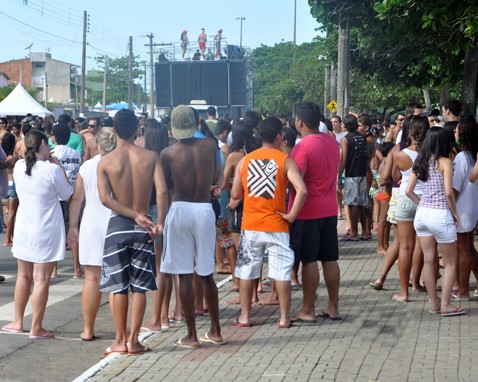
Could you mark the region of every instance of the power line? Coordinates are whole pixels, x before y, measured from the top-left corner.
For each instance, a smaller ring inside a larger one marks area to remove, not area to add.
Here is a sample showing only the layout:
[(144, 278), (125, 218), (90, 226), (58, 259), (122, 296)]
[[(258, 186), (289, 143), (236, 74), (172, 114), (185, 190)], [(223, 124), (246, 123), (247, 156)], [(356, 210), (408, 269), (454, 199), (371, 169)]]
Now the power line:
[(66, 38), (59, 36), (53, 34), (40, 29), (21, 21), (1, 11), (0, 10), (0, 14), (2, 14), (11, 19), (23, 25), (38, 31), (47, 35), (49, 35), (56, 38), (67, 41), (80, 44), (80, 42), (76, 41)]

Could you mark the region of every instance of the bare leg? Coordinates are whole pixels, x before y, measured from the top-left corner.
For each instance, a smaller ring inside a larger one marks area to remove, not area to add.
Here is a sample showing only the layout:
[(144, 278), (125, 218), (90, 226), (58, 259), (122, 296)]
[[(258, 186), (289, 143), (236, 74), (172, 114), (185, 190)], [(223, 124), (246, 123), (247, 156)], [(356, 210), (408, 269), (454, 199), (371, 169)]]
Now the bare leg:
[(276, 281), (277, 293), (278, 294), (281, 316), (279, 321), (279, 325), (284, 325), (286, 326), (290, 324), (290, 316), (291, 294), (291, 281)]
[[(371, 237), (371, 232), (369, 233), (368, 231), (370, 223), (371, 215), (372, 211), (366, 206), (358, 206), (358, 217), (361, 225), (362, 231), (362, 237), (367, 239), (370, 235)], [(358, 233), (358, 229), (357, 227), (357, 231)]]
[(328, 294), (328, 298), (327, 313), (332, 317), (339, 317), (338, 301), (339, 297), (340, 273), (340, 269), (337, 261), (322, 261), (324, 279), (327, 289)]
[(194, 296), (195, 316), (200, 316), (204, 315), (203, 300), (203, 286), (200, 277), (195, 273), (194, 272), (193, 280)]
[(137, 352), (143, 350), (144, 348), (139, 342), (138, 338), (140, 330), (141, 325), (143, 321), (146, 305), (146, 296), (145, 292), (133, 292), (132, 297), (131, 312), (130, 329), (130, 333), (128, 339), (128, 352)]
[(15, 220), (16, 215), (19, 203), (19, 200), (16, 198), (9, 198), (8, 201), (7, 227), (5, 236), (4, 245), (7, 246), (11, 246), (13, 243), (13, 236)]
[(241, 313), (237, 321), (239, 323), (246, 324), (250, 324), (250, 312), (252, 300), (252, 295), (254, 287), (254, 280), (246, 280), (240, 279), (239, 286), (239, 290), (241, 305)]
[(302, 308), (299, 312), (295, 314), (295, 317), (306, 320), (316, 320), (315, 309), (316, 292), (319, 284), (319, 280), (320, 276), (317, 261), (312, 262), (302, 263), (302, 275), (303, 297), (303, 304)]
[(373, 199), (373, 229), (378, 232), (379, 219), (380, 213), (380, 204), (377, 198), (377, 196), (376, 195)]
[(48, 298), (50, 280), (52, 271), (53, 263), (35, 263), (33, 266), (33, 279), (34, 283), (32, 295), (32, 322), (30, 334), (32, 336), (40, 336), (48, 332), (42, 326), (45, 311)]
[(79, 259), (79, 249), (78, 242), (75, 242), (70, 245), (71, 246), (71, 250), (74, 268), (74, 276), (77, 277), (82, 277), (83, 273), (80, 266)]
[[(182, 344), (188, 344), (192, 346), (199, 347), (199, 342), (197, 336), (195, 321), (195, 303), (194, 305), (195, 299), (193, 285), (193, 274), (182, 274), (178, 276), (180, 280), (179, 285), (179, 293), (182, 307), (187, 327), (187, 337), (183, 338), (180, 340)], [(201, 305), (202, 303), (202, 297), (201, 299)]]
[(222, 341), (222, 339), (219, 321), (219, 311), (218, 294), (217, 287), (211, 274), (208, 276), (201, 276), (201, 279), (205, 293), (205, 297), (209, 312), (211, 322), (209, 331), (208, 332), (208, 337), (216, 341)]
[[(233, 261), (234, 263), (234, 269), (235, 271), (237, 256), (237, 252), (239, 244), (240, 237), (240, 233), (231, 232), (231, 236), (234, 242), (235, 250), (235, 256)], [(239, 282), (238, 280), (234, 275), (233, 280), (233, 289), (238, 290), (239, 290)], [(229, 258), (231, 266), (232, 268), (232, 263), (230, 258)]]
[(179, 275), (173, 275), (174, 288), (175, 292), (175, 304), (174, 315), (172, 318), (176, 321), (184, 321), (184, 317), (183, 314), (181, 301), (180, 296), (180, 280)]
[(350, 222), (350, 227), (351, 231), (350, 238), (353, 239), (358, 239), (358, 227), (359, 211), (359, 207), (357, 206), (348, 206)]
[(389, 204), (389, 200), (384, 200), (379, 202), (379, 209), (378, 226), (377, 239), (378, 245), (377, 252), (384, 255), (389, 245), (388, 243), (388, 239), (385, 232), (387, 226), (390, 226), (390, 224), (387, 220), (387, 215)]
[[(160, 295), (159, 297), (159, 301), (162, 302), (161, 307), (160, 317), (161, 325), (161, 329), (164, 330), (168, 328), (170, 324), (169, 321), (169, 309), (173, 286), (173, 279), (172, 275), (160, 274), (160, 285), (162, 285), (162, 289), (159, 290)], [(161, 280), (162, 277), (165, 277), (165, 281), (163, 283)], [(180, 317), (182, 320), (182, 315)]]
[(337, 191), (336, 194), (337, 198), (338, 216), (339, 219), (343, 219), (342, 206), (342, 204), (343, 196), (341, 191)]
[(238, 283), (237, 279), (234, 274), (236, 266), (237, 254), (237, 249), (236, 245), (232, 245), (226, 249), (227, 257), (228, 257), (230, 270), (233, 278), (233, 289), (238, 289)]
[(459, 287), (458, 297), (463, 298), (470, 298), (469, 289), (469, 281), (471, 270), (471, 265), (473, 261), (470, 245), (470, 241), (469, 236), (473, 233), (469, 232), (467, 233), (458, 233), (457, 236), (458, 240), (457, 241), (458, 258), (457, 269), (457, 279), (459, 283)]
[(99, 292), (101, 272), (101, 267), (97, 266), (87, 266), (85, 268), (85, 279), (82, 294), (82, 309), (84, 324), (84, 328), (80, 338), (87, 340), (93, 339), (94, 335), (94, 325), (101, 300), (101, 292)]
[(27, 262), (22, 260), (18, 260), (18, 264), (17, 279), (15, 287), (14, 301), (15, 307), (14, 319), (8, 326), (12, 329), (19, 330), (23, 331), (23, 322), (25, 310), (27, 304), (30, 297), (30, 293), (31, 287), (33, 280), (33, 263)]
[(366, 206), (362, 207), (364, 208), (365, 220), (365, 225), (366, 226), (362, 225), (362, 236), (365, 238), (372, 238), (372, 234), (373, 216), (373, 203), (370, 207)]
[[(438, 298), (436, 287), (436, 274), (435, 270), (436, 256), (436, 242), (434, 236), (420, 236), (419, 238), (422, 249), (423, 250), (424, 258), (423, 277), (425, 281), (425, 284), (430, 302), (430, 311), (438, 311), (440, 307), (440, 302)], [(451, 292), (451, 285), (450, 287), (450, 294)]]
[(420, 281), (421, 276), (423, 267), (423, 254), (419, 240), (416, 237), (414, 252), (413, 250), (412, 265), (412, 291), (422, 291), (423, 287), (421, 286)]
[(442, 291), (441, 312), (442, 314), (456, 309), (456, 306), (450, 304), (451, 293), (452, 291), (452, 287), (456, 277), (456, 270), (458, 261), (457, 250), (457, 246), (455, 241), (454, 243), (444, 244), (439, 244), (444, 266), (444, 269), (442, 283)]
[(397, 227), (394, 223), (394, 239), (391, 244), (388, 248), (385, 254), (382, 266), (380, 275), (375, 282), (371, 284), (376, 290), (381, 290), (385, 281), (387, 275), (392, 267), (398, 259), (399, 249), (399, 240)]
[(215, 253), (216, 265), (216, 272), (221, 273), (230, 273), (231, 270), (225, 265), (224, 260), (225, 254), (225, 250), (221, 245), (220, 239), (216, 237)]
[(397, 221), (399, 237), (399, 243), (400, 247), (398, 259), (398, 263), (400, 279), (401, 291), (399, 294), (394, 295), (394, 299), (399, 300), (404, 302), (408, 301), (409, 293), (409, 282), (412, 263), (413, 253), (415, 245), (415, 231), (413, 227), (413, 221)]
[(112, 299), (113, 303), (112, 305), (113, 317), (115, 328), (115, 339), (113, 343), (109, 348), (112, 351), (128, 351), (127, 344), (127, 322), (128, 306), (129, 302), (127, 293), (121, 294), (115, 293), (117, 294), (110, 294), (110, 298)]

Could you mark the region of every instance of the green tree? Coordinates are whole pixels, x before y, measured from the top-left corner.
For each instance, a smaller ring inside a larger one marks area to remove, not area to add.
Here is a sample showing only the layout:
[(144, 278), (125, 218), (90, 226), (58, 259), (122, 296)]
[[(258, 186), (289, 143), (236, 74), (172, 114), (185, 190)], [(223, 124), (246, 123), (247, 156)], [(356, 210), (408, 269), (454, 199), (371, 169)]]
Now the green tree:
[[(98, 65), (99, 65), (98, 76), (92, 79), (101, 82), (103, 81), (103, 77), (105, 62), (107, 59), (107, 80), (106, 103), (116, 103), (128, 100), (128, 57), (126, 56), (114, 59), (102, 55), (95, 58)], [(139, 79), (140, 75), (144, 75), (144, 70), (141, 69), (141, 62), (138, 60), (139, 56), (134, 56), (132, 72), (133, 79)], [(88, 99), (102, 100), (102, 91), (90, 91)], [(138, 91), (142, 91), (142, 101), (146, 100), (146, 96), (138, 83), (133, 83), (133, 94), (136, 95)], [(134, 102), (136, 101), (136, 97), (134, 97)]]

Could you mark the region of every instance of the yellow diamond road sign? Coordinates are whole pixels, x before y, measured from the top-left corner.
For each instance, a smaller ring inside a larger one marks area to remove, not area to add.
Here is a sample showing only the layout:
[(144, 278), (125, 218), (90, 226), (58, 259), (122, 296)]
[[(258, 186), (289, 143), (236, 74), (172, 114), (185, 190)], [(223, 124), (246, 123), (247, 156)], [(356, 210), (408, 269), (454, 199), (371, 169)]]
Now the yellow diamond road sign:
[(334, 100), (333, 100), (327, 105), (327, 109), (328, 108), (330, 112), (335, 113), (337, 110), (337, 102)]

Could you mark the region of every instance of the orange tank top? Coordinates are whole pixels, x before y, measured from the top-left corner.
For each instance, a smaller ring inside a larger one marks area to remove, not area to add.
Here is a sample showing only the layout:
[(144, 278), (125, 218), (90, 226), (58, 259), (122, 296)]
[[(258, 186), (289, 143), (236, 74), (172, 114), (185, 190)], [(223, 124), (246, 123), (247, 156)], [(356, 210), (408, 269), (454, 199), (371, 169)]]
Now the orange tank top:
[(285, 169), (285, 162), (288, 155), (276, 149), (258, 149), (245, 156), (243, 165), (241, 171), (241, 178), (244, 191), (244, 203), (243, 218), (241, 228), (245, 230), (250, 230), (268, 232), (288, 232), (289, 230), (287, 221), (282, 218), (276, 211), (286, 212), (286, 190), (288, 182)]

